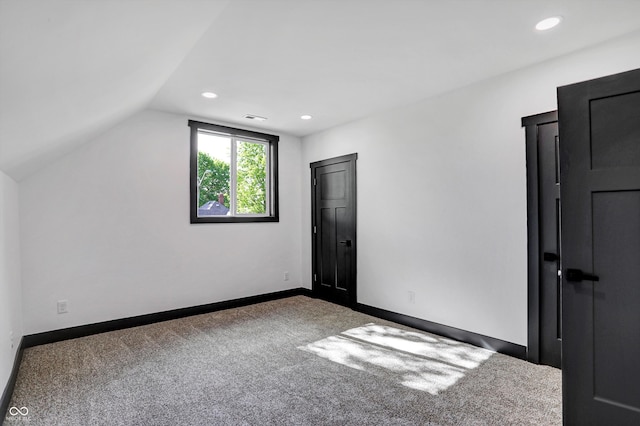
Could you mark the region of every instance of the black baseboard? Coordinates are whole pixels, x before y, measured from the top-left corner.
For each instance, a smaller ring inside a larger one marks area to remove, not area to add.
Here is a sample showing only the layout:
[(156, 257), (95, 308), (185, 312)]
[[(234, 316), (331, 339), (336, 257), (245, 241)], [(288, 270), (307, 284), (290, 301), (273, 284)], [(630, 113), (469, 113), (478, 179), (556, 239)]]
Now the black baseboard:
[(22, 358), (24, 347), (24, 338), (21, 338), (18, 348), (17, 352), (16, 352), (12, 369), (9, 379), (0, 399), (0, 425), (4, 423), (4, 421), (8, 409), (15, 385), (17, 378), (19, 368)]
[(25, 348), (107, 332), (144, 325), (196, 315), (245, 306), (300, 295), (311, 296), (311, 290), (304, 288), (293, 289), (219, 302), (155, 313), (91, 324), (56, 330), (24, 336), (23, 342)]
[(355, 308), (355, 310), (366, 314), (428, 332), (467, 343), (524, 360), (526, 360), (526, 347), (509, 342), (456, 328), (409, 316), (378, 308), (358, 303)]

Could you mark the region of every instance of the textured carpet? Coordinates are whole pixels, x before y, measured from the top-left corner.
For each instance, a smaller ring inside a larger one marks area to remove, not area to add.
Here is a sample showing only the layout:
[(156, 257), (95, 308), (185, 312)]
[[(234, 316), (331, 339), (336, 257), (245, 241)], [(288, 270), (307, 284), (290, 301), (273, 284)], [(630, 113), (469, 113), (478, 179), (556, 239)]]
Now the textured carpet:
[(28, 408), (27, 416), (15, 411), (6, 415), (6, 424), (59, 425), (321, 425), (325, 424), (376, 425), (561, 425), (561, 375), (559, 370), (536, 365), (365, 315), (337, 305), (301, 296), (291, 298), (29, 348), (25, 350), (10, 407)]

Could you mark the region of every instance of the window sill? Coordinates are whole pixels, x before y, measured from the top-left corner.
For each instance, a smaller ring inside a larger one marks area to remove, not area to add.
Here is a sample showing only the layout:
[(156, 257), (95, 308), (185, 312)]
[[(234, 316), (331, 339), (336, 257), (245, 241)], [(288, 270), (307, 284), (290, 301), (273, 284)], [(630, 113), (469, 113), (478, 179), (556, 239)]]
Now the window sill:
[(279, 216), (252, 216), (248, 217), (236, 216), (221, 216), (219, 217), (192, 217), (190, 224), (215, 223), (232, 223), (273, 222), (279, 222)]

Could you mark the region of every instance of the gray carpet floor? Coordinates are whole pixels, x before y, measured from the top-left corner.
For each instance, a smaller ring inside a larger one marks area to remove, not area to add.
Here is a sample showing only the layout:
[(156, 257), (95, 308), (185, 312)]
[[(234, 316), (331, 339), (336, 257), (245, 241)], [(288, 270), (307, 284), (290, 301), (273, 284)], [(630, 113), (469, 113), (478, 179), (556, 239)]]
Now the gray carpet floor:
[(28, 415), (7, 415), (5, 424), (58, 425), (482, 425), (561, 425), (561, 375), (558, 369), (536, 365), (365, 315), (324, 301), (298, 296), (285, 299), (39, 346), (25, 350), (10, 407), (28, 407)]

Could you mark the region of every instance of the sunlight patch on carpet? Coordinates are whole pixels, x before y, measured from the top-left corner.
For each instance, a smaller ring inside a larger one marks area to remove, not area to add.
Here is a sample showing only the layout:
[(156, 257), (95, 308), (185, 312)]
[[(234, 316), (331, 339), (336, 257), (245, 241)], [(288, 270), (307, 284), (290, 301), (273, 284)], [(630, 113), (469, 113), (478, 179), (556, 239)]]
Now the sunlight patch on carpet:
[(297, 348), (352, 368), (387, 377), (405, 386), (435, 395), (451, 386), (465, 376), (466, 372), (475, 368), (488, 359), (494, 352), (452, 340), (370, 323)]

